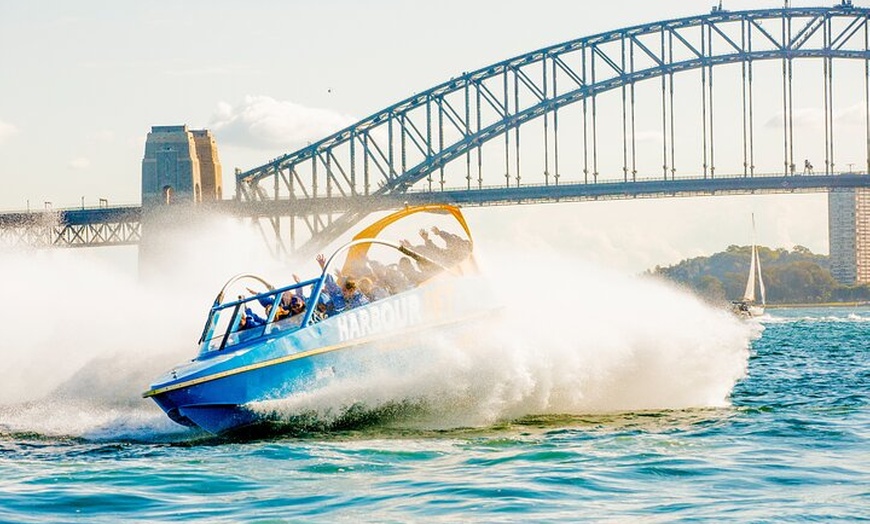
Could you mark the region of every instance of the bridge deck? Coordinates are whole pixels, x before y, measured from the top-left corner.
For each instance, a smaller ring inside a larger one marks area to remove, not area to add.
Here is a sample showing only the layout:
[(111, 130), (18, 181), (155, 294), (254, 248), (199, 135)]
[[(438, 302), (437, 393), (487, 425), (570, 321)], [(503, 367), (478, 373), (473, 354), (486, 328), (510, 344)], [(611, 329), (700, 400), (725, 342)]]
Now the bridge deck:
[[(436, 192), (411, 191), (401, 195), (383, 196), (328, 197), (258, 201), (225, 200), (202, 205), (201, 209), (241, 218), (301, 217), (321, 213), (343, 213), (349, 211), (375, 211), (395, 208), (406, 203), (448, 202), (468, 206), (474, 206), (595, 200), (727, 195), (800, 193), (870, 187), (870, 176), (862, 173), (846, 173), (835, 175), (775, 175), (747, 177), (690, 178), (562, 184), (558, 185), (526, 185), (518, 187), (485, 187), (481, 189), (454, 189)], [(84, 247), (137, 244), (141, 239), (141, 226), (143, 210), (139, 205), (107, 208), (81, 208), (44, 211), (0, 213), (0, 245), (23, 245), (35, 247)]]

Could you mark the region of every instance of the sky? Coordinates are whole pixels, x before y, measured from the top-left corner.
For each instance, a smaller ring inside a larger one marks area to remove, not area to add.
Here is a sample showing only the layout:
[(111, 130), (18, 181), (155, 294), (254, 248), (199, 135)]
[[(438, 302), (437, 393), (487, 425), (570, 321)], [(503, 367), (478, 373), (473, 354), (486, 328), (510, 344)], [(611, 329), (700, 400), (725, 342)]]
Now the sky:
[[(0, 1), (0, 211), (68, 207), (97, 205), (100, 198), (119, 205), (140, 203), (140, 171), (146, 135), (152, 126), (182, 124), (214, 131), (224, 172), (226, 197), (232, 190), (232, 168), (250, 169), (459, 74), (542, 47), (612, 29), (709, 12), (713, 0), (612, 0), (606, 3), (571, 0), (499, 0), (422, 2), (405, 0), (308, 0), (257, 0), (242, 2), (225, 0), (149, 1), (86, 0)], [(478, 240), (496, 247), (518, 244), (561, 246), (582, 253), (594, 262), (626, 271), (638, 271), (724, 250), (729, 244), (747, 245), (751, 240), (750, 214), (756, 215), (758, 243), (772, 247), (803, 245), (818, 253), (827, 253), (827, 203), (824, 194), (689, 198), (556, 204), (470, 209), (468, 214)], [(723, 7), (730, 10), (782, 6), (780, 1), (723, 0)], [(796, 109), (799, 115), (818, 114), (821, 99), (805, 101)], [(792, 0), (794, 6), (833, 5), (826, 3)]]

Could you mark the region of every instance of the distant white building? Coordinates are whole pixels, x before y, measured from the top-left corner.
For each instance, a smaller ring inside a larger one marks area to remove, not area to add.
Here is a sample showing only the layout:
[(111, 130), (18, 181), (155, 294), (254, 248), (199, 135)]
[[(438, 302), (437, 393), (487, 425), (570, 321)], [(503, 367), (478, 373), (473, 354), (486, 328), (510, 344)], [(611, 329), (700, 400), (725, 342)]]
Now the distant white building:
[(860, 188), (856, 189), (843, 189), (831, 190), (828, 195), (829, 219), (829, 241), (831, 272), (834, 278), (842, 284), (849, 285), (870, 283), (870, 189)]

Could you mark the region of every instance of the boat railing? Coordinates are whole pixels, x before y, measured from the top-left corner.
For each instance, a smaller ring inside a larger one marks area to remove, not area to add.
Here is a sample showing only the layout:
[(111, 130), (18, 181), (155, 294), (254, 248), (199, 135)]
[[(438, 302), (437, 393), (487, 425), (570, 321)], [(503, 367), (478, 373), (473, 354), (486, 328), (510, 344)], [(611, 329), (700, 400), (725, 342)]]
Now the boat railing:
[[(249, 296), (239, 296), (237, 299), (221, 303), (217, 300), (210, 310), (200, 341), (200, 356), (209, 355), (240, 344), (279, 332), (298, 329), (309, 320), (308, 309), (313, 307), (311, 290), (317, 287), (321, 277), (277, 288), (271, 288), (263, 279), (258, 279), (272, 289)], [(306, 303), (305, 315), (300, 314), (282, 318), (278, 317), (281, 302), (287, 292), (301, 297)]]

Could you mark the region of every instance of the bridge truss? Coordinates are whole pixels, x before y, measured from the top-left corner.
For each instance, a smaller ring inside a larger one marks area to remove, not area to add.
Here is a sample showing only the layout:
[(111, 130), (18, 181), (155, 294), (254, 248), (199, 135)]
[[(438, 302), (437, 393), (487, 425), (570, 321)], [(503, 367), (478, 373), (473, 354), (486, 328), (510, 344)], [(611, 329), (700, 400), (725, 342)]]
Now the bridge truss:
[[(333, 240), (374, 208), (394, 207), (408, 200), (451, 200), (484, 205), (492, 195), (514, 194), (518, 203), (526, 187), (560, 188), (648, 180), (679, 182), (682, 178), (707, 180), (836, 173), (835, 137), (836, 107), (860, 107), (860, 134), (850, 128), (843, 136), (863, 135), (860, 150), (851, 147), (846, 158), (858, 161), (858, 171), (870, 171), (870, 89), (868, 9), (856, 7), (846, 0), (834, 7), (769, 9), (733, 12), (717, 9), (708, 14), (623, 28), (551, 46), (463, 74), (384, 109), (316, 143), (251, 170), (237, 173), (237, 194), (242, 204), (272, 212), (256, 219), (278, 254), (288, 254), (313, 243)], [(815, 102), (824, 109), (812, 117), (819, 136), (805, 140), (805, 92), (816, 92)], [(808, 81), (801, 80), (798, 61), (815, 64)], [(812, 149), (819, 168), (800, 162), (800, 152)], [(848, 80), (848, 90), (835, 81), (835, 63), (845, 79), (851, 73), (858, 81)], [(774, 122), (778, 139), (771, 141), (770, 124)], [(858, 70), (840, 67), (845, 63), (857, 64)]]
[(141, 209), (137, 207), (114, 207), (50, 211), (25, 212), (0, 214), (0, 246), (40, 248), (51, 247), (95, 247), (139, 244), (141, 237)]

